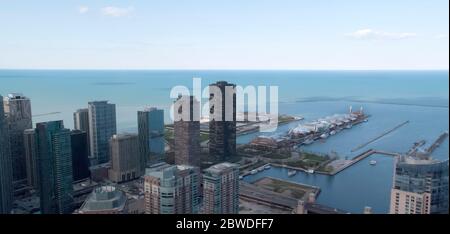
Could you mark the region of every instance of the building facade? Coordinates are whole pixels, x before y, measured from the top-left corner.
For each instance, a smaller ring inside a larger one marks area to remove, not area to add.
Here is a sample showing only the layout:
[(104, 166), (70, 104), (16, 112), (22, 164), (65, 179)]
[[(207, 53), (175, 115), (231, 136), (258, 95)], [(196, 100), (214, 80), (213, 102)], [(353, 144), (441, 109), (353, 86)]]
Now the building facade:
[(30, 99), (21, 94), (17, 93), (9, 94), (4, 101), (4, 108), (7, 118), (9, 126), (10, 144), (10, 148), (13, 166), (13, 177), (14, 181), (26, 181), (27, 177), (26, 170), (26, 162), (24, 149), (23, 134), (24, 130), (32, 128), (32, 119), (31, 104)]
[(111, 167), (109, 171), (109, 179), (114, 182), (123, 182), (132, 180), (140, 177), (143, 173), (141, 169), (139, 147), (138, 136), (135, 134), (120, 134), (118, 135), (114, 135), (110, 140)]
[(236, 85), (227, 83), (226, 81), (220, 81), (209, 86), (210, 98), (210, 103), (209, 146), (210, 157), (216, 161), (225, 161), (236, 154), (236, 96), (235, 89)]
[[(139, 148), (141, 156), (141, 163), (142, 171), (144, 171), (146, 166), (151, 162), (155, 161), (157, 156), (164, 155), (165, 151), (164, 130), (164, 111), (160, 109), (153, 108), (149, 108), (142, 111), (138, 111), (138, 126), (139, 144)], [(157, 155), (153, 159), (152, 155)]]
[(220, 163), (205, 170), (203, 176), (203, 203), (202, 212), (206, 214), (237, 214), (239, 210), (239, 165), (228, 163)]
[(36, 139), (36, 134), (35, 129), (28, 129), (24, 131), (24, 145), (26, 162), (27, 178), (27, 185), (32, 187), (35, 189), (39, 189), (39, 173), (38, 168), (39, 170), (38, 163), (38, 147)]
[(94, 102), (89, 102), (88, 106), (89, 114), (89, 129), (90, 148), (91, 156), (93, 159), (93, 164), (101, 164), (105, 163), (109, 161), (109, 140), (112, 136), (116, 134), (117, 130), (116, 121), (116, 106), (105, 101), (96, 101)]
[(86, 145), (87, 139), (87, 133), (83, 131), (79, 130), (72, 130), (71, 133), (71, 143), (72, 161), (73, 181), (78, 181), (86, 179), (90, 177), (89, 165), (88, 148), (87, 143)]
[(90, 153), (90, 136), (89, 117), (89, 109), (87, 108), (83, 108), (85, 109), (80, 109), (73, 113), (74, 121), (74, 129), (77, 130), (83, 131), (87, 133), (87, 141), (88, 155), (92, 155)]
[(36, 140), (38, 147), (39, 185), (40, 205), (42, 214), (67, 214), (73, 212), (73, 182), (72, 163), (71, 142), (70, 129), (65, 129), (62, 121), (53, 121), (49, 122), (41, 123), (36, 124)]
[(13, 180), (12, 163), (9, 144), (9, 134), (7, 121), (5, 117), (3, 102), (3, 98), (4, 97), (0, 96), (0, 214), (8, 214), (12, 211), (13, 197)]
[(421, 159), (408, 156), (403, 156), (398, 159), (396, 163), (393, 187), (391, 193), (390, 214), (425, 214), (448, 213), (448, 204), (449, 200), (448, 193), (448, 171), (449, 169), (448, 160), (441, 162), (428, 159)]
[(181, 165), (200, 166), (200, 119), (199, 102), (192, 96), (181, 96), (176, 102), (174, 106), (174, 122), (175, 160), (175, 164)]
[(145, 209), (147, 214), (193, 214), (198, 213), (200, 201), (200, 191), (201, 175), (199, 167), (186, 166), (182, 165), (173, 166), (166, 164), (160, 164), (146, 170), (144, 186), (145, 196)]

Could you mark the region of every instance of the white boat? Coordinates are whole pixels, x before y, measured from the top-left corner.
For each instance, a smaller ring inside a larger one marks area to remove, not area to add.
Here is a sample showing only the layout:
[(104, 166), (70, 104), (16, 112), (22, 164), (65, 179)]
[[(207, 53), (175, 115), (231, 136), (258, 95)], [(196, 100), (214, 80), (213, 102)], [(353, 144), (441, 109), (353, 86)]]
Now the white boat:
[(308, 145), (312, 144), (314, 141), (315, 140), (309, 139), (305, 141), (304, 140), (303, 144)]
[(330, 132), (330, 135), (335, 135), (337, 132), (334, 130)]
[(244, 177), (243, 176), (239, 176), (239, 178), (241, 181)]
[(349, 124), (344, 127), (347, 129), (349, 129), (353, 127), (352, 124)]
[(253, 170), (249, 173), (253, 175), (254, 175), (258, 173), (258, 171), (257, 170)]
[(266, 170), (270, 169), (271, 167), (271, 165), (267, 165), (263, 168)]
[(312, 174), (315, 172), (313, 169), (309, 169), (308, 171), (307, 169), (307, 173)]
[(378, 161), (372, 160), (368, 163), (370, 163), (370, 165), (374, 166), (375, 164), (376, 166), (377, 162)]
[(291, 177), (297, 174), (297, 171), (295, 170), (289, 170), (288, 172), (288, 176)]
[(320, 136), (322, 139), (325, 139), (329, 137), (329, 134), (327, 133), (325, 133)]
[(260, 172), (264, 171), (264, 167), (261, 167), (256, 170), (259, 172)]

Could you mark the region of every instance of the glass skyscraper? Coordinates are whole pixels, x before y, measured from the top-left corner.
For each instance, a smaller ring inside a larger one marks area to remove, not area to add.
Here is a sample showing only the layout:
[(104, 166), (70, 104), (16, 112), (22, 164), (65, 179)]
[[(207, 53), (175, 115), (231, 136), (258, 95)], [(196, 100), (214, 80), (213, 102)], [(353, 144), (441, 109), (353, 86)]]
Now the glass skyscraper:
[(11, 212), (13, 199), (13, 185), (12, 183), (13, 179), (12, 164), (9, 143), (8, 127), (6, 122), (3, 104), (3, 98), (4, 97), (0, 96), (0, 214), (7, 214)]
[(151, 155), (162, 155), (165, 153), (164, 130), (164, 111), (160, 109), (154, 108), (149, 108), (142, 111), (138, 111), (138, 124), (139, 146), (141, 158), (141, 163), (142, 171), (144, 171), (147, 164), (152, 161)]
[(117, 133), (116, 120), (116, 108), (115, 104), (111, 104), (106, 101), (96, 101), (94, 102), (89, 102), (88, 106), (89, 112), (89, 124), (90, 132), (89, 130), (90, 138), (90, 152), (94, 162), (93, 165), (105, 163), (109, 161), (109, 141), (111, 137)]
[(27, 177), (26, 162), (25, 154), (23, 144), (24, 146), (24, 142), (23, 133), (26, 129), (32, 128), (32, 119), (31, 104), (30, 99), (21, 94), (17, 93), (7, 94), (9, 95), (5, 98), (4, 105), (4, 109), (7, 116), (8, 123), (9, 127), (10, 143), (10, 148), (12, 160), (13, 168), (13, 177), (14, 181), (26, 181)]
[(449, 200), (448, 195), (448, 181), (449, 166), (448, 161), (437, 161), (429, 159), (423, 159), (407, 156), (402, 156), (397, 161), (395, 171), (393, 188), (391, 194), (391, 200), (390, 213), (397, 214), (418, 214), (441, 213), (448, 213), (448, 204)]
[(71, 140), (71, 133), (69, 129), (65, 129), (62, 121), (43, 122), (36, 124), (36, 139), (38, 146), (39, 188), (41, 211), (44, 214), (65, 214), (73, 212), (73, 186), (72, 163)]

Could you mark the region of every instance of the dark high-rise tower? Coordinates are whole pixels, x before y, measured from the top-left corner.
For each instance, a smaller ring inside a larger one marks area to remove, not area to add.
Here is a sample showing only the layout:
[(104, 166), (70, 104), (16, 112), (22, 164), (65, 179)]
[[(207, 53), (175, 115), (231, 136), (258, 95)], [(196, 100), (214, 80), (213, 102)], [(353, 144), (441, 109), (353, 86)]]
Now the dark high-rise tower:
[(65, 214), (73, 212), (72, 206), (73, 204), (73, 187), (72, 164), (71, 141), (70, 130), (64, 128), (62, 121), (51, 121), (53, 122), (38, 123), (36, 126), (36, 140), (38, 145), (39, 177), (39, 186), (41, 213), (46, 214)]
[(11, 156), (9, 148), (9, 137), (8, 128), (3, 107), (3, 98), (4, 97), (0, 96), (0, 214), (7, 214), (11, 212), (13, 200), (13, 183), (12, 185), (13, 177)]
[(93, 158), (94, 164), (100, 164), (105, 163), (109, 161), (109, 141), (112, 136), (116, 134), (117, 130), (116, 123), (116, 108), (115, 104), (111, 104), (106, 101), (96, 101), (94, 102), (89, 102), (88, 107), (89, 111), (90, 147), (91, 148), (90, 153)]
[(165, 151), (164, 132), (164, 111), (160, 109), (153, 108), (149, 108), (142, 111), (138, 111), (138, 132), (139, 140), (140, 160), (141, 170), (145, 172), (145, 167), (147, 166), (148, 162), (152, 161), (151, 155), (163, 155)]
[(210, 108), (209, 141), (209, 147), (210, 157), (218, 161), (224, 161), (236, 154), (236, 99), (235, 86), (234, 84), (230, 84), (224, 81), (220, 81), (209, 86), (210, 98)]
[(87, 136), (87, 141), (88, 155), (90, 155), (90, 142), (89, 138), (90, 134), (89, 119), (89, 109), (87, 108), (83, 108), (85, 109), (80, 109), (75, 112), (74, 111), (73, 117), (74, 115), (74, 129), (76, 130), (80, 130), (86, 132)]
[(79, 181), (84, 179), (89, 178), (90, 174), (89, 167), (88, 148), (86, 143), (87, 141), (87, 133), (83, 131), (77, 130), (73, 130), (71, 133), (71, 143), (72, 161), (73, 181)]
[(36, 134), (35, 129), (28, 129), (24, 131), (24, 141), (25, 153), (27, 173), (27, 185), (32, 187), (35, 189), (39, 189), (39, 175), (38, 168), (39, 170), (38, 163), (38, 147), (36, 139)]
[(9, 126), (10, 144), (10, 148), (12, 160), (13, 168), (13, 181), (24, 181), (27, 179), (26, 168), (26, 164), (24, 148), (23, 135), (24, 130), (32, 128), (32, 122), (31, 103), (29, 99), (21, 94), (15, 93), (9, 95), (5, 98), (4, 107), (5, 113), (6, 113)]
[(180, 96), (175, 105), (174, 116), (175, 119), (174, 124), (175, 158), (175, 164), (179, 165), (200, 166), (200, 118), (199, 103), (194, 96)]

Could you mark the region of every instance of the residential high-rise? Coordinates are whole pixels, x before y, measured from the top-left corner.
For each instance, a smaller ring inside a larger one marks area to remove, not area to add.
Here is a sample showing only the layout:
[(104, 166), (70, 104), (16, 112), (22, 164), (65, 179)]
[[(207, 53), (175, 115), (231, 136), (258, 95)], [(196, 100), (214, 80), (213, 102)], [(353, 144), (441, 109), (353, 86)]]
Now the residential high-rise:
[(92, 193), (88, 196), (84, 203), (78, 211), (77, 214), (126, 214), (128, 207), (127, 201), (128, 201), (126, 194), (115, 187), (110, 185), (102, 186), (94, 189)]
[(194, 96), (181, 96), (176, 102), (174, 106), (174, 122), (175, 160), (175, 164), (180, 165), (200, 166), (200, 118), (199, 103)]
[(89, 125), (91, 156), (93, 159), (92, 165), (100, 164), (105, 163), (109, 161), (109, 139), (117, 132), (116, 121), (116, 109), (115, 104), (111, 104), (106, 101), (97, 101), (93, 102), (89, 102), (88, 106), (89, 112)]
[(79, 109), (73, 114), (74, 120), (74, 129), (83, 131), (87, 133), (87, 141), (88, 155), (92, 155), (90, 153), (90, 137), (89, 116), (89, 109), (87, 108), (83, 108), (85, 109)]
[(205, 170), (203, 176), (203, 205), (202, 212), (208, 214), (237, 214), (239, 209), (239, 167), (238, 165), (225, 162), (213, 166)]
[(7, 214), (11, 212), (13, 200), (13, 186), (12, 182), (13, 180), (12, 163), (9, 144), (9, 138), (8, 125), (5, 116), (3, 102), (3, 98), (4, 97), (0, 96), (0, 214)]
[(78, 181), (86, 179), (90, 177), (89, 165), (88, 148), (86, 143), (87, 141), (87, 133), (83, 131), (79, 130), (72, 130), (71, 133), (71, 142), (72, 162), (73, 180)]
[(226, 81), (220, 81), (209, 86), (210, 98), (210, 103), (209, 144), (210, 157), (216, 161), (225, 161), (236, 154), (236, 96), (235, 89), (236, 85), (227, 83)]
[(114, 182), (123, 182), (138, 178), (143, 174), (142, 169), (141, 171), (138, 137), (136, 134), (121, 134), (115, 135), (110, 139), (111, 168), (109, 171), (109, 179)]
[(39, 175), (38, 168), (39, 170), (38, 161), (38, 147), (36, 139), (36, 134), (35, 129), (28, 129), (24, 131), (24, 138), (25, 156), (26, 160), (27, 178), (27, 185), (32, 187), (35, 189), (39, 189)]
[(182, 165), (173, 166), (165, 164), (157, 165), (152, 168), (147, 169), (145, 177), (144, 187), (145, 195), (145, 210), (147, 214), (189, 214), (198, 213), (199, 209), (201, 175), (199, 167), (186, 166)]
[(426, 159), (407, 156), (401, 156), (396, 162), (393, 186), (391, 194), (390, 214), (423, 214), (448, 213), (449, 203), (448, 193), (449, 189), (448, 185), (449, 181), (449, 166), (448, 161), (437, 161), (430, 159)]
[(10, 148), (13, 166), (13, 181), (26, 181), (27, 177), (26, 170), (26, 164), (23, 140), (24, 140), (23, 135), (24, 130), (32, 128), (32, 119), (31, 104), (30, 99), (21, 94), (17, 93), (12, 93), (7, 96), (4, 101), (4, 108), (7, 118), (9, 126), (10, 144)]
[(62, 121), (54, 121), (36, 124), (36, 141), (38, 145), (39, 177), (39, 189), (41, 213), (46, 214), (63, 214), (72, 213), (73, 199), (73, 187), (71, 142), (70, 129), (65, 129)]
[(139, 147), (141, 158), (141, 168), (143, 172), (148, 163), (152, 161), (152, 155), (162, 155), (165, 153), (164, 130), (164, 111), (160, 109), (153, 108), (149, 108), (142, 111), (138, 111), (138, 127), (139, 143)]

